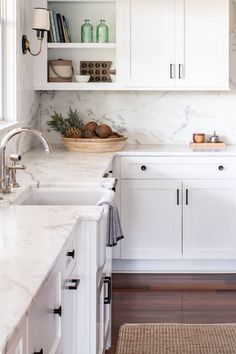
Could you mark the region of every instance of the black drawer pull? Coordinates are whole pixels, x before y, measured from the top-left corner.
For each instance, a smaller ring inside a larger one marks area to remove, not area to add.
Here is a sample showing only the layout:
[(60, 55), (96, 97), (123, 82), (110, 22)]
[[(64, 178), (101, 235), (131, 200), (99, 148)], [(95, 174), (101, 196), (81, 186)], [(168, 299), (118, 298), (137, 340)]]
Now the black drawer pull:
[(186, 189), (186, 204), (188, 207), (189, 203), (189, 191), (190, 190)]
[(80, 279), (72, 279), (68, 280), (68, 282), (73, 284), (75, 285), (70, 285), (66, 287), (66, 289), (71, 290), (77, 290), (80, 283)]
[(38, 352), (34, 352), (34, 354), (43, 354), (43, 349), (42, 349)]
[(61, 317), (62, 313), (62, 309), (61, 305), (58, 309), (54, 309), (53, 313), (59, 315)]
[(225, 170), (224, 169), (224, 166), (221, 165), (217, 168), (221, 171)]
[(141, 168), (142, 171), (146, 171), (147, 169), (148, 168), (144, 165), (142, 165)]
[(105, 277), (104, 282), (104, 284), (107, 284), (107, 296), (104, 297), (104, 304), (111, 304), (112, 294), (112, 278), (110, 277)]
[(180, 191), (181, 190), (177, 189), (177, 204), (179, 207), (180, 203)]
[(75, 256), (75, 250), (67, 252), (67, 256), (73, 258), (74, 260)]

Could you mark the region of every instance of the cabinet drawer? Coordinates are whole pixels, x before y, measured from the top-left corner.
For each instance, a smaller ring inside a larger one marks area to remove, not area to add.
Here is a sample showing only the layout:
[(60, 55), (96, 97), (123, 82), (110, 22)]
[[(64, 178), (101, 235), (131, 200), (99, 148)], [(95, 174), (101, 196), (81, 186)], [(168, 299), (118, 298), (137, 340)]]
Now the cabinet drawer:
[(121, 179), (173, 179), (196, 178), (205, 178), (203, 179), (211, 178), (215, 179), (236, 178), (236, 159), (233, 157), (202, 157), (204, 158), (196, 157), (125, 157), (121, 159)]

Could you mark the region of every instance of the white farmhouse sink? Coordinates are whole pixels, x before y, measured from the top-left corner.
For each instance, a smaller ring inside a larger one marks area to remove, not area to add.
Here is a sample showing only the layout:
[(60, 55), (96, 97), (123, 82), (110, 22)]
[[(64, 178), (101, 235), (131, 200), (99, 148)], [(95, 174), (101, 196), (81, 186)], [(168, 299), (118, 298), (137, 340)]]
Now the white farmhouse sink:
[(15, 204), (26, 205), (54, 205), (87, 206), (96, 206), (99, 202), (102, 197), (107, 193), (107, 189), (101, 188), (91, 188), (87, 189), (81, 188), (33, 188), (28, 191), (17, 200)]
[[(100, 187), (96, 187), (92, 186), (94, 187), (78, 188), (34, 188), (27, 191), (16, 200), (15, 200), (14, 204), (21, 205), (39, 205), (44, 206), (48, 205), (55, 206), (94, 206), (98, 205), (100, 200), (104, 196), (108, 193), (108, 189)], [(98, 256), (97, 259), (97, 265), (99, 270), (104, 266), (106, 259), (107, 228), (107, 217), (108, 209), (106, 208), (103, 214), (102, 218), (100, 222), (99, 241), (99, 245), (97, 251)]]

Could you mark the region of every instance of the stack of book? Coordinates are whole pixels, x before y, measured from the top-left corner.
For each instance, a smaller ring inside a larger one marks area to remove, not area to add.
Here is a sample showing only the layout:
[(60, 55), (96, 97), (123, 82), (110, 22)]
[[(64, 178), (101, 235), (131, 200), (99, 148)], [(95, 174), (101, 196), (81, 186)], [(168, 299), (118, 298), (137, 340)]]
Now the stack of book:
[(59, 13), (55, 13), (54, 11), (50, 11), (50, 28), (48, 41), (50, 42), (63, 43), (72, 43), (70, 30), (67, 18)]

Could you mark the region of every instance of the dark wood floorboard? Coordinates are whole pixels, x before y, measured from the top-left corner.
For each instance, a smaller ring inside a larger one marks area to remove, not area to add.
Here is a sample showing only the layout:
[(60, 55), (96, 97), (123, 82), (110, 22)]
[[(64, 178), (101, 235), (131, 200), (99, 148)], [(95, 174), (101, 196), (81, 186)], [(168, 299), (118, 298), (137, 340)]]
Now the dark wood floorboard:
[(114, 354), (116, 346), (118, 333), (120, 326), (125, 323), (213, 323), (236, 323), (236, 274), (131, 274), (113, 274), (113, 278), (112, 329), (112, 347), (106, 354)]

